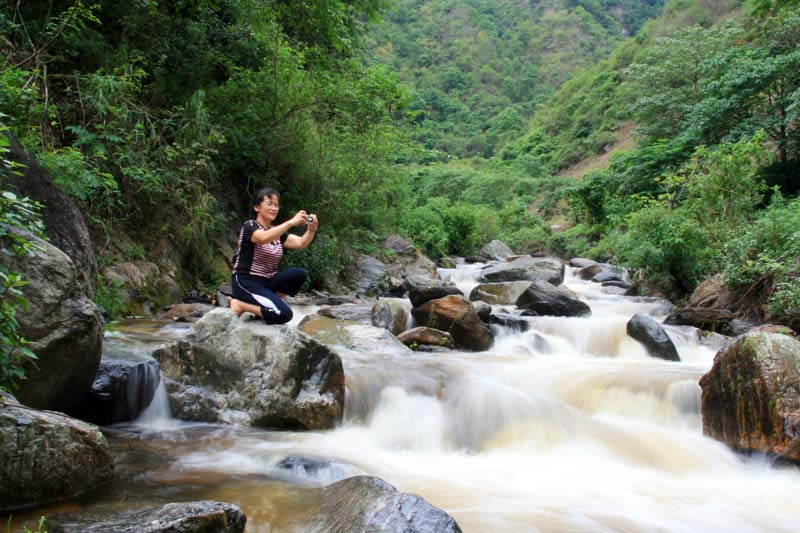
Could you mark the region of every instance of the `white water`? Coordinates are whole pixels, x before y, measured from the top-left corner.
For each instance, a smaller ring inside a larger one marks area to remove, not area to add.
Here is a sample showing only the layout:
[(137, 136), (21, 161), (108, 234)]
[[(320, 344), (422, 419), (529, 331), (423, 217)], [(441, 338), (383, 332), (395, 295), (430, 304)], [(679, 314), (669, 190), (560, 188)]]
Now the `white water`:
[[(351, 354), (343, 359), (348, 386), (346, 416), (340, 427), (329, 431), (244, 434), (223, 444), (195, 450), (176, 459), (176, 470), (246, 475), (275, 475), (275, 464), (288, 455), (329, 458), (345, 468), (303, 480), (322, 486), (338, 477), (360, 473), (379, 476), (404, 491), (416, 493), (451, 514), (465, 531), (738, 531), (800, 531), (800, 508), (795, 501), (800, 489), (800, 474), (796, 468), (776, 469), (763, 460), (741, 458), (716, 441), (702, 436), (698, 379), (709, 369), (717, 347), (701, 346), (692, 329), (668, 328), (682, 358), (680, 364), (649, 358), (641, 345), (625, 335), (625, 324), (635, 312), (661, 319), (667, 313), (662, 302), (605, 295), (598, 285), (567, 276), (566, 284), (592, 306), (591, 318), (529, 317), (532, 328), (523, 334), (498, 327), (496, 345), (487, 353)], [(474, 285), (479, 265), (456, 269), (456, 283), (468, 294)], [(268, 505), (269, 497), (253, 495), (251, 486), (238, 496), (244, 508)], [(277, 531), (254, 514), (248, 520), (248, 531)], [(285, 530), (304, 530), (301, 525), (284, 526)]]

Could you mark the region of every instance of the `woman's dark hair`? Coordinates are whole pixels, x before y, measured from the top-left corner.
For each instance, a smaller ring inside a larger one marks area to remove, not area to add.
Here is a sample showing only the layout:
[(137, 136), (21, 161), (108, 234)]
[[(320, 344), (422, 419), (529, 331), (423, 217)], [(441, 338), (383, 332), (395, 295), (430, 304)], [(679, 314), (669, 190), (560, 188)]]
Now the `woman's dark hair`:
[(256, 207), (260, 205), (265, 197), (270, 197), (274, 196), (280, 199), (280, 195), (275, 189), (271, 188), (262, 188), (253, 196), (252, 201), (252, 207)]

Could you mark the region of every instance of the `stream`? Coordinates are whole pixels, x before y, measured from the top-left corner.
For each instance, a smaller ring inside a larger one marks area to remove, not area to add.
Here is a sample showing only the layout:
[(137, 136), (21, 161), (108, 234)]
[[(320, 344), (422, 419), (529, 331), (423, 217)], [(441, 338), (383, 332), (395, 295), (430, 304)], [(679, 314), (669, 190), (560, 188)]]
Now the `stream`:
[[(404, 491), (417, 494), (452, 515), (465, 532), (756, 531), (796, 532), (800, 530), (800, 469), (776, 466), (763, 456), (744, 457), (702, 434), (699, 378), (708, 371), (721, 341), (713, 338), (703, 341), (694, 328), (665, 326), (681, 357), (679, 364), (649, 357), (642, 345), (625, 335), (626, 322), (638, 312), (661, 321), (670, 309), (661, 300), (605, 294), (599, 284), (580, 280), (570, 271), (564, 283), (592, 308), (591, 318), (528, 317), (531, 327), (525, 333), (494, 325), (495, 344), (488, 352), (349, 353), (342, 357), (348, 386), (344, 421), (334, 430), (297, 432), (181, 422), (170, 418), (166, 394), (161, 386), (151, 407), (134, 423), (115, 425), (106, 431), (116, 460), (117, 481), (72, 500), (39, 508), (14, 519), (32, 528), (38, 516), (68, 511), (99, 514), (189, 500), (210, 499), (238, 504), (248, 517), (247, 532), (306, 531), (320, 486), (355, 474), (376, 475)], [(107, 333), (103, 350), (143, 354), (186, 333), (188, 325), (154, 320), (132, 320)], [(439, 270), (469, 295), (482, 265), (461, 265), (455, 270)], [(328, 462), (310, 474), (304, 470), (278, 467), (289, 456), (323, 459)], [(293, 324), (317, 309), (298, 307)]]

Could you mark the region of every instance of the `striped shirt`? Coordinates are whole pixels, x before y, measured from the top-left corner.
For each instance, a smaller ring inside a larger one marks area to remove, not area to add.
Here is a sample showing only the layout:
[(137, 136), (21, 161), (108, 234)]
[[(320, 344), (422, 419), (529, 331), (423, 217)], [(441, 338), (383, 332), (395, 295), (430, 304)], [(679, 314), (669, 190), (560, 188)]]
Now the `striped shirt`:
[(283, 253), (283, 244), (288, 236), (288, 232), (283, 233), (278, 239), (270, 243), (262, 244), (255, 244), (250, 240), (255, 230), (268, 230), (257, 221), (253, 219), (245, 222), (240, 232), (238, 242), (238, 249), (234, 257), (233, 274), (242, 274), (261, 277), (270, 279), (276, 275)]

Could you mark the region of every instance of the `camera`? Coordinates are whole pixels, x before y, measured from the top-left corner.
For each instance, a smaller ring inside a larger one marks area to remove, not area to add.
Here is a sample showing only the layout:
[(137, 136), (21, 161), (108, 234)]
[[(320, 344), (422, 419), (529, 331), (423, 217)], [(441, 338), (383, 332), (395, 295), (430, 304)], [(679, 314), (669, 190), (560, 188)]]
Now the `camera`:
[(312, 224), (314, 220), (314, 216), (312, 215), (307, 215), (306, 218), (307, 225), (311, 225)]

